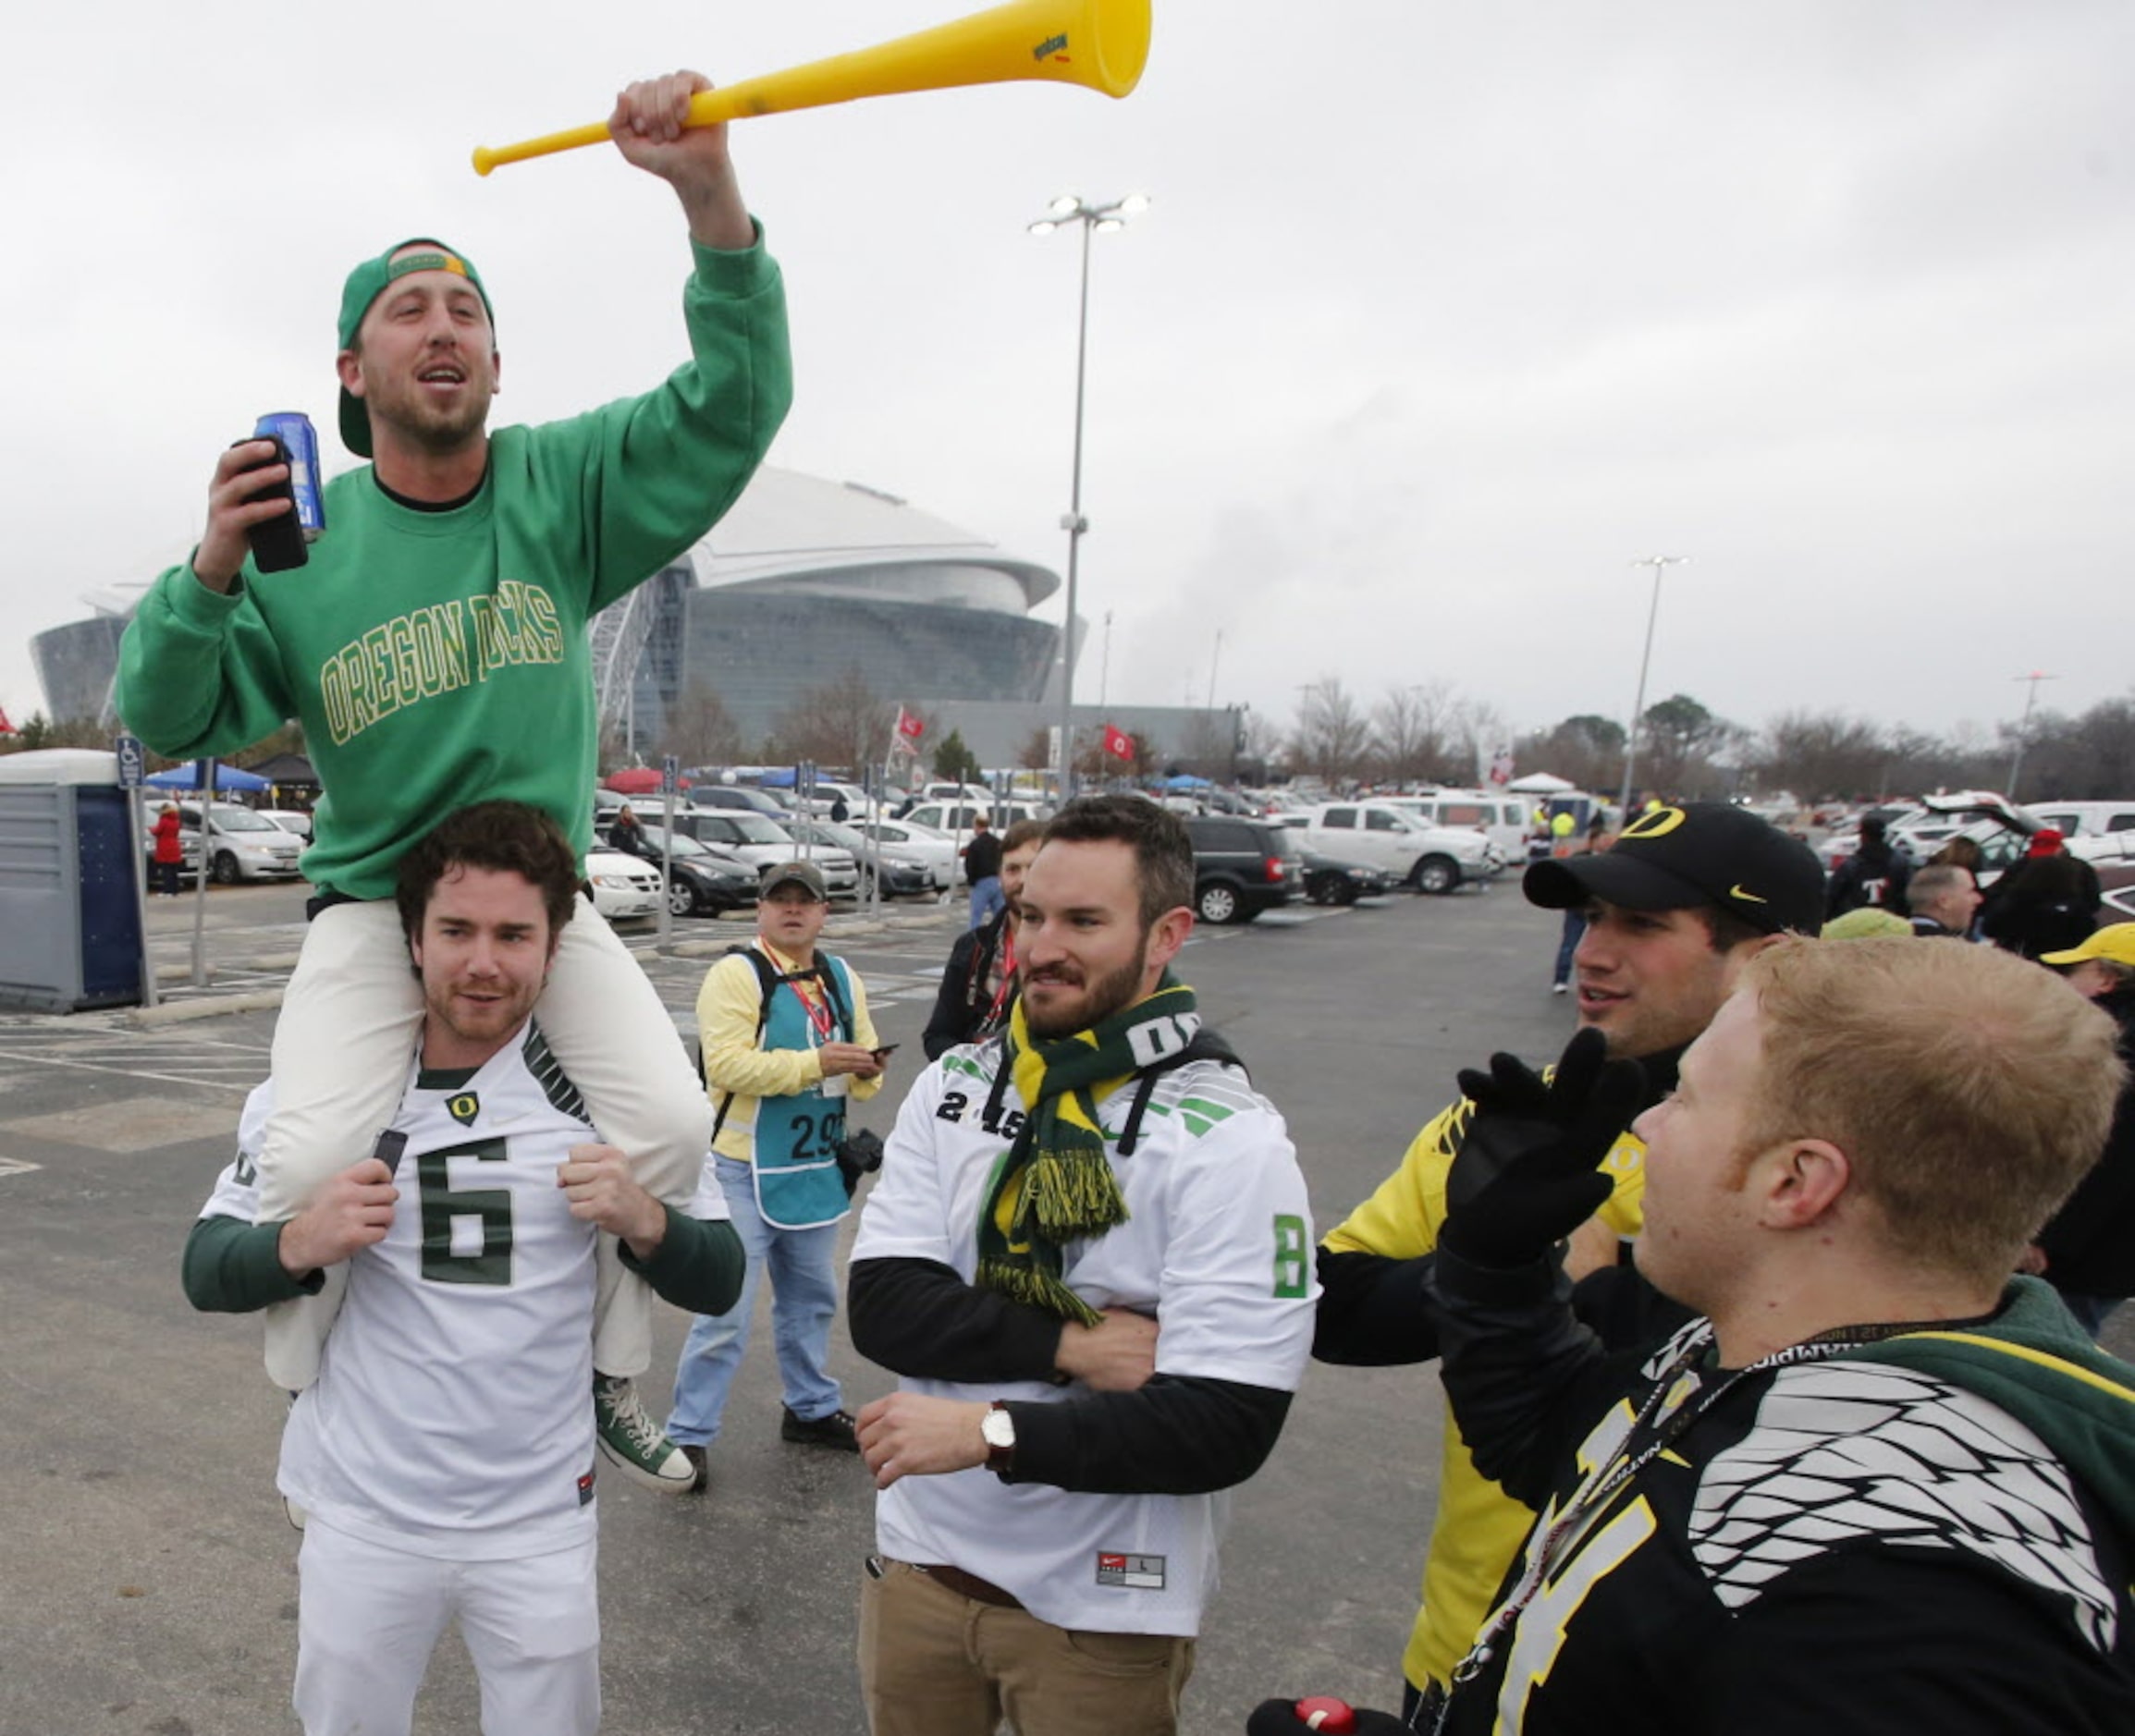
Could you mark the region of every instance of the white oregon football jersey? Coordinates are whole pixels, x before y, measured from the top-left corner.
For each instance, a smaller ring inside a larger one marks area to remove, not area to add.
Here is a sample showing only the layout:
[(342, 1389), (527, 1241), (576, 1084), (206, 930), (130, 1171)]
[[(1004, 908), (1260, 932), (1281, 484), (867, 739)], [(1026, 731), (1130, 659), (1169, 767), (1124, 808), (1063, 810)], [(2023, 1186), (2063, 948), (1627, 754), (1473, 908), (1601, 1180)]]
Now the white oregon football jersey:
[[(1135, 1087), (1116, 1093), (1098, 1106), (1110, 1157), (1130, 1214), (1126, 1222), (1064, 1249), (1065, 1281), (1092, 1306), (1130, 1308), (1160, 1321), (1156, 1370), (1294, 1392), (1309, 1356), (1317, 1289), (1307, 1190), (1281, 1115), (1236, 1070), (1196, 1060), (1157, 1081), (1131, 1155), (1116, 1150)], [(1039, 1619), (1068, 1629), (1193, 1636), (1216, 1583), (1219, 1547), (1228, 1517), (1228, 1493), (1183, 1497), (1081, 1493), (1036, 1483), (1007, 1484), (982, 1468), (950, 1474), (904, 1477), (877, 1497), (877, 1547), (888, 1557), (926, 1565), (955, 1565), (1012, 1593)], [(999, 1042), (952, 1050), (920, 1077), (903, 1105), (861, 1219), (852, 1258), (920, 1258), (951, 1265), (969, 1283), (976, 1268), (975, 1229), (998, 1167), (1023, 1119), (1012, 1089), (994, 1131), (981, 1125), (1001, 1050)], [(1057, 1402), (1084, 1389), (1033, 1381), (971, 1385), (905, 1377), (903, 1389), (955, 1399)]]
[[(556, 1175), (571, 1146), (596, 1138), (580, 1097), (533, 1026), (475, 1072), (441, 1078), (413, 1067), (393, 1129), (407, 1138), (394, 1175), (399, 1194), (387, 1237), (350, 1259), (347, 1297), (326, 1341), (319, 1378), (297, 1399), (285, 1431), (278, 1484), (285, 1496), (331, 1525), (390, 1547), (463, 1559), (533, 1556), (582, 1542), (594, 1527), (593, 1313), (595, 1285), (595, 1229), (571, 1216)], [(249, 1162), (240, 1158), (209, 1204), (208, 1214), (251, 1219), (258, 1198)], [(245, 1126), (264, 1125), (269, 1085), (248, 1106)]]

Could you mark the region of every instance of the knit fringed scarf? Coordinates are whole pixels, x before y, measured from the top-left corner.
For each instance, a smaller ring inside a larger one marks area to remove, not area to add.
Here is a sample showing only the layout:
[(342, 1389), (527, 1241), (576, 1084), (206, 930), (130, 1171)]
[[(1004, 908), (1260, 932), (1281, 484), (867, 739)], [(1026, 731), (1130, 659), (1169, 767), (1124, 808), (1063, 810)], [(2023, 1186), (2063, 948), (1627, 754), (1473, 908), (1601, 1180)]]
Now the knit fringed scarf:
[(1025, 1117), (982, 1208), (978, 1229), (977, 1284), (1086, 1326), (1097, 1326), (1103, 1316), (1065, 1285), (1061, 1245), (1074, 1238), (1097, 1235), (1127, 1218), (1127, 1209), (1110, 1164), (1096, 1106), (1144, 1068), (1172, 1053), (1198, 1025), (1195, 994), (1166, 972), (1153, 995), (1086, 1029), (1049, 1042), (1032, 1039), (1020, 998), (1012, 1012), (1004, 1057)]

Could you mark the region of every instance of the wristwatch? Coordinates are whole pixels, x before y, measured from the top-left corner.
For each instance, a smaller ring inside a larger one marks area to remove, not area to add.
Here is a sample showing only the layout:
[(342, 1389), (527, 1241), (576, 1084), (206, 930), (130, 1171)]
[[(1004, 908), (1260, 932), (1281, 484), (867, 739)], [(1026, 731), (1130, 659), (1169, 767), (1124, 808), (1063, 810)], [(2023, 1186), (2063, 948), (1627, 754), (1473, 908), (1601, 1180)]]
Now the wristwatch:
[(1004, 1401), (996, 1400), (981, 1421), (981, 1434), (987, 1448), (985, 1468), (998, 1475), (1006, 1475), (1012, 1468), (1015, 1445), (1015, 1433), (1013, 1422)]

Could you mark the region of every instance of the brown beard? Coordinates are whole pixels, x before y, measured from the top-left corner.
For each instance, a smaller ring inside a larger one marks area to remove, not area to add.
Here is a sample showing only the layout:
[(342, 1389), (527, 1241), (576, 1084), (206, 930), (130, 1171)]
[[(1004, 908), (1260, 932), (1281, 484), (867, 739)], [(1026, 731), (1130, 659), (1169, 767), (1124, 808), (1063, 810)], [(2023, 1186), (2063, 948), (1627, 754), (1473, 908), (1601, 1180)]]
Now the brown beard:
[(1099, 979), (1093, 984), (1085, 983), (1086, 1003), (1081, 1012), (1058, 1027), (1039, 1014), (1025, 998), (1025, 1017), (1031, 1037), (1051, 1041), (1101, 1022), (1104, 1019), (1132, 1004), (1138, 996), (1147, 960), (1147, 935), (1139, 954), (1118, 970)]

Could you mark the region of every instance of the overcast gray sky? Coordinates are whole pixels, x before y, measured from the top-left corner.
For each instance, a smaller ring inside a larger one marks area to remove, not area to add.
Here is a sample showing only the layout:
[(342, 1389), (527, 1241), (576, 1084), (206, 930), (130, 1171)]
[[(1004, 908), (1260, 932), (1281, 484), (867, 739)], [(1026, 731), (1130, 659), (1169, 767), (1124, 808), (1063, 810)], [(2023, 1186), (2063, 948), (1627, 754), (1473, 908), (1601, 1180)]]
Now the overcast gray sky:
[[(1076, 238), (1024, 233), (1053, 194), (1149, 192), (1150, 213), (1094, 246), (1081, 610), (1093, 626), (1077, 692), (1096, 697), (1104, 614), (1111, 611), (1109, 692), (1130, 703), (1237, 701), (1287, 718), (1301, 683), (1335, 672), (1368, 702), (1394, 685), (1445, 680), (1524, 727), (1630, 707), (1649, 590), (1638, 555), (1690, 555), (1666, 580), (1649, 697), (1683, 690), (1742, 723), (1806, 704), (1944, 730), (2015, 716), (2029, 669), (2056, 674), (2040, 703), (2069, 712), (2127, 691), (2135, 378), (2135, 8), (2122, 0), (1460, 5), (1445, 0), (1159, 0), (1149, 71), (1126, 102), (1027, 82), (881, 100), (737, 125), (742, 178), (788, 276), (799, 396), (772, 462), (890, 490), (1027, 556), (1064, 567), (1074, 359)], [(476, 260), (497, 306), (506, 420), (544, 420), (645, 388), (679, 360), (681, 223), (667, 189), (598, 149), (473, 176), (469, 149), (602, 117), (619, 83), (683, 65), (727, 82), (942, 21), (958, 0), (642, 0), (604, 7), (517, 0), (312, 6), (89, 0), (14, 24), (0, 77), (7, 115), (5, 449), (10, 548), (0, 567), (0, 704), (18, 718), (41, 704), (26, 636), (82, 613), (80, 593), (178, 559), (197, 533), (215, 454), (266, 408), (306, 409), (331, 445), (333, 316), (348, 266), (407, 233), (437, 232)]]

